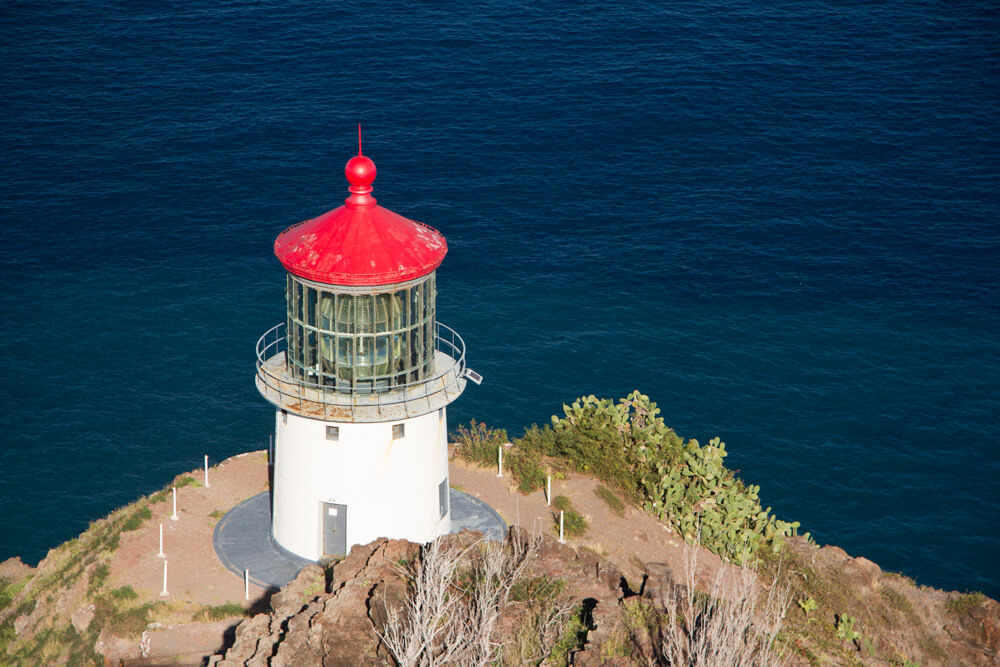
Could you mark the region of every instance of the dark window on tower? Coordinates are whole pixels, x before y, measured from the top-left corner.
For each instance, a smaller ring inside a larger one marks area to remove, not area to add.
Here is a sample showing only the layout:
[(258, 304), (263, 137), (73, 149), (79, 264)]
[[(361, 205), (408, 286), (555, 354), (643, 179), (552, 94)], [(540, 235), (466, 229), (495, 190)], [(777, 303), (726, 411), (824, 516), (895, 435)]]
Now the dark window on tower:
[(326, 439), (332, 441), (339, 441), (339, 426), (326, 426)]
[(404, 424), (396, 424), (392, 426), (392, 438), (395, 439), (403, 438), (405, 430)]

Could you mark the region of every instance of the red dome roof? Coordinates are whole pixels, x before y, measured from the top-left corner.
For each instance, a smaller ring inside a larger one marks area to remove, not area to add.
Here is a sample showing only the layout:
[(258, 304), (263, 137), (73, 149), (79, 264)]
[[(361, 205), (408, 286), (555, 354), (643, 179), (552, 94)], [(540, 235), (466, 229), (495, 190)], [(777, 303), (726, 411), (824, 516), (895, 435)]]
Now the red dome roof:
[(446, 239), (436, 230), (419, 222), (410, 220), (378, 205), (370, 194), (376, 171), (374, 163), (360, 153), (347, 163), (345, 170), (351, 194), (343, 206), (289, 228), (279, 235), (274, 244), (275, 254), (289, 273), (320, 283), (353, 286), (371, 286), (397, 283), (421, 277), (433, 271), (441, 264), (447, 251)]

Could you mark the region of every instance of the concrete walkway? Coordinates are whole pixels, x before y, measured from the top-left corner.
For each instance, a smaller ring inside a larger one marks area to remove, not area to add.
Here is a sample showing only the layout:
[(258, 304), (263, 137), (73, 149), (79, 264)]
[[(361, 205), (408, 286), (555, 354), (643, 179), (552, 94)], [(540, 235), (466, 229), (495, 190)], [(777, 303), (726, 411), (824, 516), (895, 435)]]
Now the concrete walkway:
[[(218, 557), (226, 568), (242, 578), (246, 569), (253, 584), (275, 591), (294, 578), (310, 561), (291, 553), (275, 543), (271, 535), (271, 510), (269, 492), (263, 492), (241, 503), (228, 512), (216, 525), (213, 535), (213, 546)], [(467, 529), (482, 532), (488, 539), (501, 540), (506, 534), (507, 526), (503, 519), (486, 503), (461, 491), (450, 489), (449, 499), (452, 518), (452, 533)]]

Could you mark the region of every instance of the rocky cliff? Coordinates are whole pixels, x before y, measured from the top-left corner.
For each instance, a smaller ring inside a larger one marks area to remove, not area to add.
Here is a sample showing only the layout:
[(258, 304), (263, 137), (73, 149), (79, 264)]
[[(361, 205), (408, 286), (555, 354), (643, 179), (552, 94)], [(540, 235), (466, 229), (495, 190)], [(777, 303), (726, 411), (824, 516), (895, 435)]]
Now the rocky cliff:
[[(919, 587), (900, 575), (883, 573), (871, 560), (850, 557), (838, 547), (818, 547), (798, 539), (774, 565), (779, 569), (777, 581), (765, 569), (756, 574), (765, 587), (785, 585), (788, 592), (783, 630), (776, 636), (775, 647), (794, 665), (823, 664), (905, 665), (997, 665), (1000, 646), (1000, 607), (995, 600)], [(664, 655), (664, 611), (672, 593), (682, 593), (687, 579), (662, 563), (644, 563), (642, 576), (631, 576), (591, 551), (573, 549), (545, 535), (532, 552), (497, 625), (495, 639), (503, 664), (552, 664), (599, 665), (668, 664)], [(310, 567), (272, 599), (273, 609), (245, 621), (237, 628), (234, 646), (212, 659), (221, 667), (276, 665), (394, 665), (385, 640), (387, 618), (405, 611), (407, 596), (412, 596), (421, 548), (408, 542), (382, 540), (353, 549), (347, 558), (326, 571)], [(703, 553), (694, 579), (699, 587), (710, 586), (723, 566)], [(452, 549), (465, 549), (472, 536), (462, 535), (447, 538)], [(469, 589), (468, 581), (453, 584), (453, 593)], [(556, 627), (544, 627), (549, 617), (557, 619)], [(848, 632), (846, 619), (854, 619)]]

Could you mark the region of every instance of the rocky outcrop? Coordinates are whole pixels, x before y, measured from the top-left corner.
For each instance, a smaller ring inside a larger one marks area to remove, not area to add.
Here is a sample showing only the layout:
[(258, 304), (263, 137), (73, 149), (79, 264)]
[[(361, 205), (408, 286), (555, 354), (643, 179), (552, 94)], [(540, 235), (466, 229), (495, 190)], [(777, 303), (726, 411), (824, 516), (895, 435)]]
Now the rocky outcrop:
[[(373, 607), (401, 600), (407, 586), (401, 564), (414, 560), (420, 547), (409, 542), (383, 539), (367, 545), (352, 548), (347, 558), (333, 566), (328, 585), (323, 570), (317, 566), (309, 566), (272, 598), (272, 613), (255, 616), (237, 627), (235, 644), (223, 656), (216, 656), (213, 663), (222, 667), (273, 665), (277, 667), (299, 665), (378, 665), (387, 663), (371, 613)], [(384, 623), (384, 609), (378, 612)]]
[[(797, 537), (789, 541), (780, 565), (784, 569), (782, 579), (791, 585), (793, 596), (784, 624), (796, 633), (802, 647), (792, 664), (810, 664), (804, 655), (816, 652), (813, 645), (823, 642), (833, 647), (827, 654), (845, 664), (852, 660), (861, 660), (865, 664), (904, 664), (974, 666), (1000, 666), (1000, 604), (980, 594), (966, 595), (919, 586), (905, 576), (883, 572), (876, 563), (862, 557), (854, 558), (836, 546), (817, 547)], [(852, 629), (860, 635), (854, 639), (838, 636), (837, 624), (844, 615), (854, 618)], [(815, 601), (815, 610), (807, 613), (797, 602)]]
[[(978, 598), (965, 609), (955, 606), (959, 594), (919, 588), (901, 576), (883, 573), (875, 563), (863, 558), (853, 558), (837, 547), (818, 548), (802, 541), (791, 544), (786, 563), (791, 578), (813, 577), (831, 587), (825, 613), (816, 610), (805, 625), (827, 644), (824, 661), (833, 664), (903, 664), (906, 659), (926, 665), (996, 665), (1000, 639), (1000, 604), (987, 598)], [(333, 567), (325, 590), (313, 595), (323, 571), (310, 567), (272, 599), (273, 611), (247, 620), (238, 627), (233, 647), (209, 663), (225, 667), (269, 665), (395, 665), (381, 638), (388, 613), (401, 607), (408, 592), (406, 566), (419, 558), (419, 546), (402, 541), (381, 540), (354, 548), (346, 559)], [(658, 653), (657, 632), (636, 625), (636, 609), (656, 610), (670, 590), (677, 590), (676, 574), (664, 563), (647, 563), (643, 577), (628, 579), (616, 565), (587, 550), (577, 550), (544, 536), (531, 557), (524, 581), (563, 581), (560, 596), (584, 622), (585, 643), (570, 650), (572, 665), (633, 665), (637, 659), (654, 664)], [(836, 638), (833, 606), (844, 607), (835, 613), (851, 613), (859, 619), (857, 627), (870, 638), (869, 645)], [(524, 600), (510, 606), (508, 621), (501, 624), (502, 641), (509, 645), (523, 640)], [(817, 656), (816, 646), (788, 646), (792, 665), (809, 665), (808, 653)], [(794, 594), (785, 619), (794, 634), (797, 614), (802, 615)], [(467, 544), (473, 536), (459, 534), (445, 539)], [(809, 635), (796, 635), (796, 641), (808, 641)]]
[[(347, 559), (334, 565), (328, 592), (305, 601), (298, 592), (305, 587), (302, 580), (317, 577), (316, 573), (307, 570), (275, 596), (274, 612), (244, 621), (237, 630), (235, 644), (224, 655), (214, 657), (212, 664), (224, 667), (271, 665), (279, 666), (302, 665), (345, 666), (395, 664), (380, 638), (388, 614), (401, 608), (408, 590), (407, 565), (419, 558), (419, 546), (405, 541), (379, 540), (370, 544), (353, 547)], [(531, 558), (528, 579), (572, 582), (564, 598), (585, 600), (592, 611), (593, 628), (612, 622), (623, 588), (623, 575), (616, 566), (599, 558), (591, 552), (579, 552), (546, 536)], [(460, 534), (444, 538), (450, 547), (461, 547), (479, 538), (478, 534)], [(515, 624), (502, 625), (506, 633), (513, 635), (518, 629)]]

